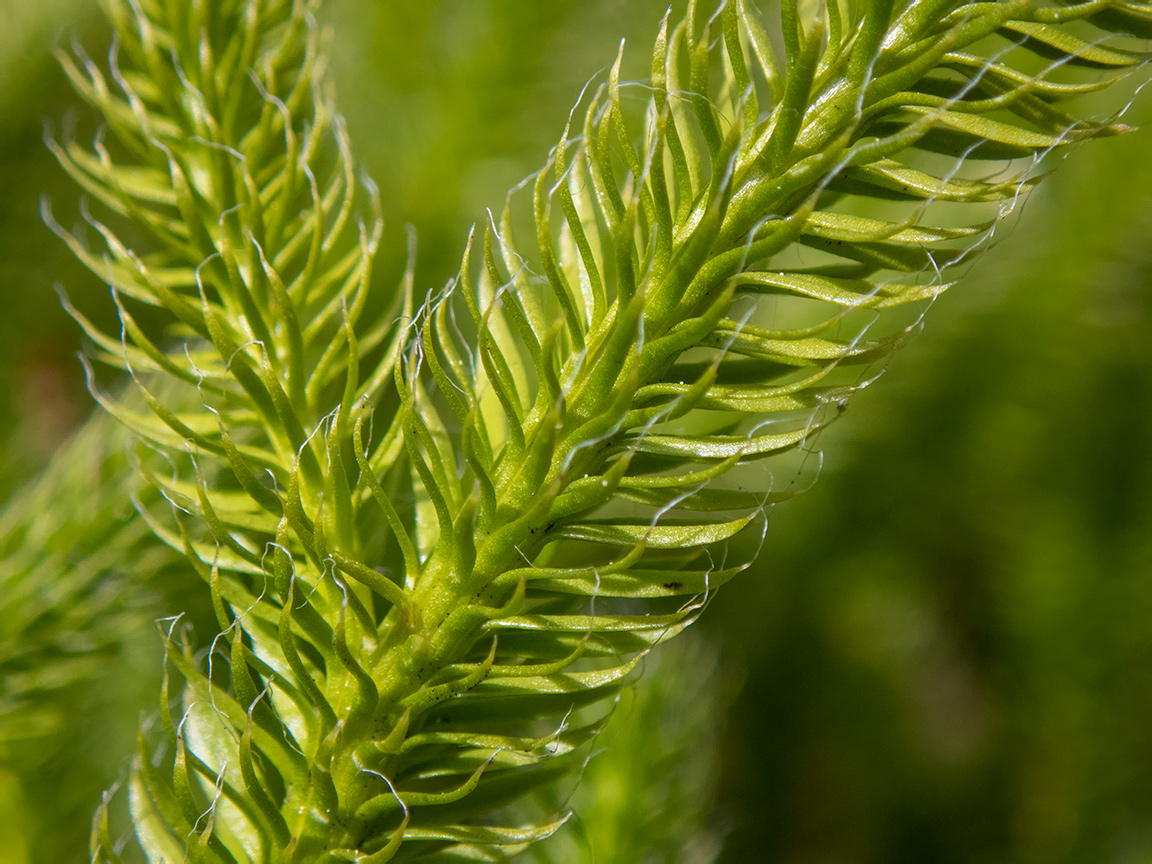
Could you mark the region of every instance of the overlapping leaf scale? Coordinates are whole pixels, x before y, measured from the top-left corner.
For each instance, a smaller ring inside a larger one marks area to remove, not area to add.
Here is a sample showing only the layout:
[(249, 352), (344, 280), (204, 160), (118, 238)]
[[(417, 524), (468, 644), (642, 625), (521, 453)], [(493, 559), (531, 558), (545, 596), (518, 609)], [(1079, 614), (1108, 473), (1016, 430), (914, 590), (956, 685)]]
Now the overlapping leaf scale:
[[(690, 623), (711, 592), (743, 568), (726, 557), (726, 541), (757, 522), (764, 508), (790, 492), (795, 466), (753, 476), (736, 467), (804, 447), (856, 388), (867, 382), (948, 281), (988, 243), (1001, 221), (1036, 182), (1041, 157), (1060, 146), (1125, 130), (1120, 124), (1081, 121), (1058, 105), (1126, 73), (1145, 59), (1138, 46), (1105, 44), (1099, 14), (1106, 5), (972, 4), (839, 5), (806, 23), (785, 3), (783, 61), (775, 60), (765, 25), (744, 2), (729, 2), (706, 21), (692, 3), (683, 23), (664, 22), (654, 49), (651, 85), (621, 83), (620, 66), (576, 110), (544, 170), (525, 181), (471, 238), (457, 280), (423, 306), (397, 372), (404, 445), (413, 464), (423, 523), (414, 541), (421, 564), (411, 592), (422, 614), (416, 652), (397, 646), (396, 655), (431, 677), (446, 698), (427, 708), (427, 694), (407, 697), (427, 712), (409, 728), (530, 736), (566, 718), (595, 723), (594, 702), (610, 699), (638, 655)], [(471, 746), (459, 753), (446, 743), (420, 770), (465, 781), (493, 751)], [(381, 761), (381, 773), (402, 777), (406, 761)], [(471, 604), (518, 610), (494, 618)], [(1014, 160), (987, 170), (987, 159)]]

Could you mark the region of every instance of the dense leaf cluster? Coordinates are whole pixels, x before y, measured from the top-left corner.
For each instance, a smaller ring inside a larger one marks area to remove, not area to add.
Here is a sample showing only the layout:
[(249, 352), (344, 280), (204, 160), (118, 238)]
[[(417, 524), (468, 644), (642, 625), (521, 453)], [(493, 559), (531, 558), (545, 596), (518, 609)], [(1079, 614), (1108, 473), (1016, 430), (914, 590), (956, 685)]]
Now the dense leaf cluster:
[[(138, 510), (154, 534), (184, 556), (208, 584), (220, 634), (204, 650), (172, 621), (157, 736), (142, 732), (130, 788), (136, 836), (153, 861), (497, 860), (553, 833), (564, 816), (501, 810), (580, 768), (613, 700), (645, 651), (681, 630), (746, 562), (726, 560), (724, 544), (789, 491), (796, 465), (773, 457), (800, 450), (873, 371), (1032, 184), (1037, 161), (1056, 147), (1125, 129), (1075, 118), (1064, 103), (1122, 77), (1145, 61), (1134, 40), (1152, 30), (1147, 6), (1124, 3), (831, 3), (814, 17), (785, 2), (776, 32), (743, 0), (660, 25), (647, 84), (620, 81), (620, 64), (581, 100), (549, 160), (469, 242), (457, 279), (418, 304), (410, 274), (389, 290), (371, 275), (381, 225), (326, 86), (314, 3), (277, 0), (183, 4), (108, 0), (117, 41), (106, 70), (84, 57), (62, 59), (77, 89), (107, 124), (93, 144), (57, 143), (57, 157), (102, 208), (88, 220), (98, 245), (63, 230), (60, 235), (112, 289), (123, 327), (109, 335), (76, 313), (106, 364), (129, 372), (144, 404), (92, 383), (103, 405), (137, 434)], [(96, 823), (96, 859), (119, 859), (106, 822)]]

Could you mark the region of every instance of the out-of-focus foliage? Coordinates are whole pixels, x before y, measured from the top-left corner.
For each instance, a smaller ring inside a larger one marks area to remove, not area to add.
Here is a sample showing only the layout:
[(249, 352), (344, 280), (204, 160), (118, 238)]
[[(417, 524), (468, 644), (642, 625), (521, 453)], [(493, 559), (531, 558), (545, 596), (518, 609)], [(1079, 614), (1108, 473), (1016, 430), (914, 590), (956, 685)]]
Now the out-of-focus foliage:
[(95, 4), (84, 0), (47, 0), (31, 3), (14, 0), (0, 0), (0, 241), (0, 281), (5, 305), (0, 320), (0, 438), (0, 498), (6, 499), (16, 484), (32, 476), (89, 410), (72, 356), (78, 344), (74, 326), (53, 295), (53, 282), (67, 280), (74, 293), (83, 294), (96, 288), (95, 281), (85, 276), (84, 269), (52, 248), (38, 215), (40, 195), (75, 199), (70, 179), (62, 175), (43, 145), (43, 122), (64, 116), (74, 100), (50, 50), (62, 32), (82, 34), (97, 17)]
[[(734, 828), (724, 861), (764, 861), (750, 843), (768, 844), (770, 860), (793, 862), (1142, 861), (1152, 852), (1152, 548), (1152, 426), (1151, 212), (1147, 138), (1128, 137), (1081, 152), (1030, 205), (1023, 226), (980, 265), (963, 296), (945, 297), (930, 315), (931, 331), (896, 362), (883, 387), (864, 396), (822, 443), (831, 451), (816, 490), (775, 512), (761, 564), (705, 615), (732, 665), (746, 665), (747, 685), (727, 730), (722, 812)], [(613, 35), (654, 20), (661, 7), (648, 2), (540, 3), (457, 0), (404, 5), (415, 38), (390, 38), (381, 5), (341, 0), (336, 72), (356, 149), (383, 188), (393, 269), (403, 244), (400, 221), (418, 226), (422, 285), (439, 284), (455, 265), (462, 229), (540, 162), (581, 84), (609, 60), (614, 46), (593, 30), (573, 31), (572, 21), (604, 20)], [(85, 412), (78, 365), (69, 362), (71, 329), (50, 292), (51, 281), (64, 280), (80, 305), (85, 282), (36, 220), (36, 199), (46, 189), (59, 201), (71, 194), (40, 143), (40, 119), (60, 116), (71, 99), (41, 37), (66, 22), (76, 32), (91, 3), (3, 1), (0, 91), (0, 279), (8, 306), (0, 324), (0, 425), (5, 443), (0, 489), (30, 475), (46, 441)], [(0, 774), (0, 838), (17, 837), (50, 820), (25, 819), (43, 800), (25, 798), (15, 774)], [(28, 861), (68, 860), (59, 847), (33, 846)], [(0, 862), (24, 862), (19, 839), (0, 847)], [(79, 709), (98, 726), (114, 716), (94, 705)], [(128, 664), (156, 666), (145, 647)], [(1152, 122), (1148, 108), (1127, 119)]]
[(205, 604), (198, 597), (198, 579), (172, 550), (157, 544), (132, 507), (127, 479), (130, 475), (128, 436), (111, 418), (98, 415), (58, 452), (43, 476), (8, 503), (0, 521), (0, 773), (8, 773), (8, 805), (19, 803), (21, 815), (1, 834), (18, 849), (26, 845), (33, 861), (66, 861), (86, 845), (91, 811), (132, 747), (141, 708), (153, 700), (159, 685), (153, 620), (167, 610), (193, 613)]

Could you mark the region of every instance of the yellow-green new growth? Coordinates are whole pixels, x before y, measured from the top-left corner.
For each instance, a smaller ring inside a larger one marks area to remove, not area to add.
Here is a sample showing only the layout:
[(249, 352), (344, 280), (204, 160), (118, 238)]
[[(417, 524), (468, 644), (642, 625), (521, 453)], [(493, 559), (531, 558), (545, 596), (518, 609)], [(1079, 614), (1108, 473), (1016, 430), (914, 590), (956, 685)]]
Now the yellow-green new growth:
[[(220, 629), (206, 655), (173, 623), (167, 660), (185, 682), (179, 711), (166, 680), (159, 715), (168, 757), (143, 733), (130, 787), (136, 837), (155, 862), (499, 860), (556, 831), (564, 814), (508, 825), (500, 810), (575, 770), (640, 655), (689, 624), (714, 590), (743, 568), (724, 561), (723, 544), (788, 491), (787, 479), (735, 468), (801, 447), (898, 341), (944, 284), (944, 270), (966, 261), (1029, 187), (1036, 161), (1055, 147), (1124, 129), (1074, 118), (1060, 103), (1110, 83), (1144, 62), (1132, 39), (1152, 34), (1149, 6), (1100, 0), (1085, 3), (831, 2), (810, 18), (786, 1), (776, 34), (744, 0), (730, 0), (706, 19), (692, 2), (683, 21), (663, 20), (652, 53), (650, 83), (622, 83), (620, 66), (578, 107), (546, 164), (469, 243), (457, 279), (413, 312), (411, 276), (380, 297), (370, 271), (380, 225), (357, 222), (361, 201), (345, 135), (324, 86), (314, 3), (263, 0), (176, 3), (108, 1), (117, 39), (107, 74), (87, 60), (64, 60), (75, 85), (107, 122), (93, 146), (56, 145), (59, 160), (103, 204), (102, 253), (63, 233), (76, 252), (112, 286), (124, 328), (117, 337), (85, 324), (104, 361), (133, 373), (152, 414), (98, 397), (141, 436), (140, 472), (169, 506), (140, 505), (155, 534), (187, 555), (208, 583)], [(97, 860), (118, 860), (108, 827), (98, 819), (93, 846)], [(135, 311), (141, 304), (166, 310), (170, 325), (154, 330)], [(1009, 169), (984, 177), (987, 161), (1009, 160)]]

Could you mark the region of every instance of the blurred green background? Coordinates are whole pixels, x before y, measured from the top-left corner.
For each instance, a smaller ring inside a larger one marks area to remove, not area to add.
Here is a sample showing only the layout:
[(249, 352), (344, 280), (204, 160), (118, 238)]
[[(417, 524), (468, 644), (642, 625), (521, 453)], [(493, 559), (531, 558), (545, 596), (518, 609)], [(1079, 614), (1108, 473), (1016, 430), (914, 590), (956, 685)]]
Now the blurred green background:
[[(811, 491), (773, 511), (759, 563), (718, 596), (700, 624), (728, 677), (743, 680), (729, 711), (701, 728), (695, 749), (712, 753), (720, 771), (688, 796), (712, 811), (713, 829), (727, 836), (720, 861), (831, 864), (854, 862), (1152, 862), (1152, 139), (1150, 130), (1094, 143), (1071, 155), (968, 277), (934, 304), (924, 332), (898, 353), (882, 380), (853, 398), (848, 414), (820, 437), (822, 475)], [(644, 75), (643, 51), (665, 8), (652, 0), (432, 0), (418, 3), (332, 0), (333, 68), (354, 146), (383, 195), (388, 226), (382, 274), (401, 272), (408, 224), (418, 236), (417, 286), (430, 290), (452, 277), (468, 227), (541, 163), (584, 84), (613, 61), (621, 36), (637, 46), (631, 76)], [(77, 305), (108, 321), (108, 296), (40, 223), (39, 199), (47, 194), (60, 214), (75, 213), (77, 194), (42, 144), (44, 123), (60, 127), (76, 104), (50, 52), (76, 38), (98, 56), (108, 40), (90, 0), (0, 0), (0, 428), (0, 489), (7, 495), (32, 477), (91, 408), (75, 353), (82, 343), (51, 289), (61, 282)], [(58, 860), (85, 860), (87, 824), (66, 825), (27, 791), (18, 771), (0, 767), (0, 864), (44, 860), (43, 832), (56, 832)], [(56, 801), (91, 802), (122, 766), (142, 705), (105, 703), (109, 750), (80, 766), (60, 765)], [(657, 787), (700, 780), (674, 770), (683, 757), (632, 783)], [(159, 639), (136, 646), (131, 675), (149, 666)], [(1152, 99), (1142, 98), (1125, 119), (1152, 125)], [(598, 851), (598, 861), (635, 862), (634, 853)], [(698, 860), (685, 846), (652, 860)]]

